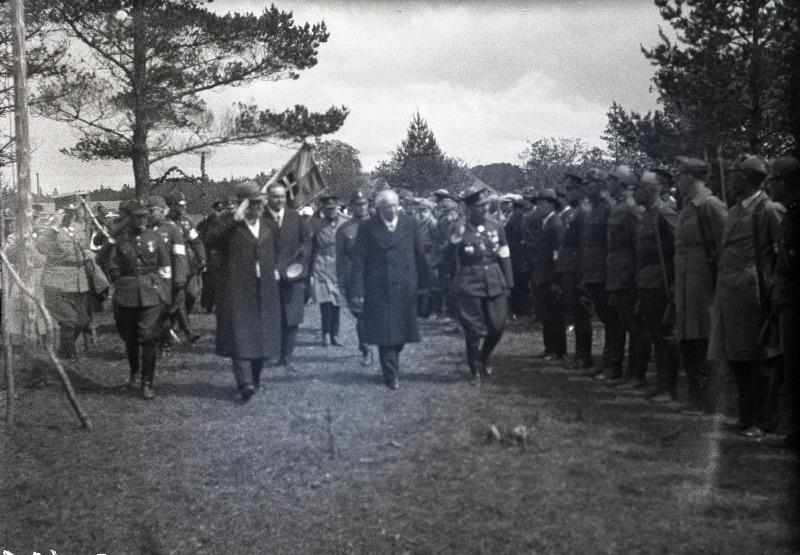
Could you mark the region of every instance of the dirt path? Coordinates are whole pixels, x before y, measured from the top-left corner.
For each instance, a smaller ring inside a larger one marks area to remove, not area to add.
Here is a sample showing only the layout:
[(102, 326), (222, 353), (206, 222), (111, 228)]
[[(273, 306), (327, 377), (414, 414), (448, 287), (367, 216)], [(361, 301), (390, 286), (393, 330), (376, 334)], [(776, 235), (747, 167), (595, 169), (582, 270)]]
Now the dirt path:
[[(798, 548), (796, 456), (774, 445), (743, 440), (731, 431), (732, 412), (718, 418), (684, 416), (676, 406), (657, 406), (529, 357), (542, 348), (528, 326), (512, 325), (498, 349), (495, 364), (497, 374), (479, 389), (467, 385), (461, 334), (453, 324), (424, 324), (426, 340), (403, 351), (401, 389), (393, 393), (381, 384), (378, 368), (360, 367), (349, 317), (344, 317), (345, 348), (318, 347), (317, 308), (311, 305), (299, 337), (298, 373), (268, 373), (264, 390), (243, 406), (237, 399), (228, 362), (213, 355), (212, 316), (193, 317), (208, 337), (192, 348), (180, 348), (160, 363), (156, 400), (148, 403), (119, 389), (127, 374), (119, 340), (111, 333), (102, 334), (98, 350), (73, 372), (79, 395), (96, 428), (88, 433), (80, 429), (58, 384), (35, 373), (26, 380), (40, 385), (20, 391), (17, 426), (0, 434), (0, 548), (13, 553), (262, 553), (628, 553), (632, 552), (789, 553)], [(528, 436), (525, 444), (510, 437), (517, 426), (525, 426)], [(503, 436), (502, 442), (488, 439), (493, 423)]]

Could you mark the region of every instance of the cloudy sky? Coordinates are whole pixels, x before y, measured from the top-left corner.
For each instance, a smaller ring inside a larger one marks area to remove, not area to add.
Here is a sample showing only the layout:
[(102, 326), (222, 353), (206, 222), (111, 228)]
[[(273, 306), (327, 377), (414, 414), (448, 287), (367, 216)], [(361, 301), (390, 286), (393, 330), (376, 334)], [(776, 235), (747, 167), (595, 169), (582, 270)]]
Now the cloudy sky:
[[(275, 1), (279, 9), (293, 11), (296, 22), (326, 22), (331, 37), (319, 50), (319, 64), (294, 81), (261, 84), (211, 95), (208, 103), (221, 110), (240, 99), (278, 110), (300, 103), (320, 112), (332, 105), (346, 105), (351, 112), (342, 129), (328, 138), (344, 141), (358, 150), (365, 171), (388, 158), (405, 136), (411, 119), (417, 111), (426, 120), (445, 153), (472, 165), (500, 162), (517, 163), (528, 142), (545, 137), (578, 137), (595, 146), (606, 146), (600, 138), (606, 123), (606, 111), (614, 99), (627, 108), (643, 111), (655, 108), (655, 96), (648, 91), (653, 70), (640, 51), (640, 45), (653, 46), (658, 40), (659, 13), (652, 0), (583, 0), (394, 2), (390, 1)], [(87, 163), (59, 154), (58, 149), (70, 144), (70, 130), (38, 119), (32, 123), (33, 167), (46, 193), (98, 188), (101, 184), (115, 188), (133, 181), (130, 163)], [(281, 166), (293, 151), (269, 145), (225, 147), (215, 150), (207, 161), (207, 171), (212, 178), (249, 176)], [(216, 11), (261, 12), (268, 3), (251, 0), (217, 0), (209, 6)], [(159, 175), (171, 165), (178, 165), (188, 174), (199, 175), (199, 155), (188, 155), (153, 166), (152, 175)]]

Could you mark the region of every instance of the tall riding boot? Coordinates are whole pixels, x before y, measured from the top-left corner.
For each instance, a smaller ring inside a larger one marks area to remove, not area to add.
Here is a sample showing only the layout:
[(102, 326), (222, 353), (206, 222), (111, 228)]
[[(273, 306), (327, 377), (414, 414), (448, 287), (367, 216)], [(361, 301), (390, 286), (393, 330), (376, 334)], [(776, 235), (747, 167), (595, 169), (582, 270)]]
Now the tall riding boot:
[(140, 357), (139, 346), (137, 342), (132, 342), (126, 345), (126, 352), (129, 364), (130, 371), (130, 375), (127, 387), (132, 390), (137, 388), (138, 384), (140, 368)]
[(473, 383), (478, 380), (483, 370), (483, 364), (481, 358), (481, 338), (478, 336), (467, 332), (465, 340), (467, 359), (469, 365)]
[(484, 338), (481, 348), (480, 357), (482, 365), (482, 370), (485, 375), (492, 375), (492, 370), (490, 366), (488, 366), (488, 360), (495, 347), (499, 342), (502, 336), (502, 332), (490, 334)]
[(70, 359), (76, 357), (75, 343), (78, 333), (75, 328), (66, 324), (59, 323), (60, 328), (59, 333), (59, 340), (58, 357), (64, 359)]
[(152, 388), (155, 375), (155, 371), (158, 349), (156, 341), (142, 344), (142, 395), (144, 399), (149, 400), (153, 399), (155, 395)]

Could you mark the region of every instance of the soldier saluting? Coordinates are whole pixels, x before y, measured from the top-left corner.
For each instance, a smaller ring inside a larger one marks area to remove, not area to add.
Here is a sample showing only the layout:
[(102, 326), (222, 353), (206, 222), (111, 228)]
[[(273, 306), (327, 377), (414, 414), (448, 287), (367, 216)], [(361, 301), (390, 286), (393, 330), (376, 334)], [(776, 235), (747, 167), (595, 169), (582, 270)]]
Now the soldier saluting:
[(503, 226), (487, 216), (489, 198), (484, 187), (472, 187), (460, 196), (467, 209), (467, 218), (461, 230), (451, 238), (458, 262), (455, 279), (455, 288), (458, 293), (458, 308), (459, 318), (466, 334), (466, 352), (472, 378), (471, 383), (478, 384), (481, 375), (491, 375), (491, 370), (487, 363), (493, 350), (502, 337), (508, 313), (508, 293), (513, 286), (513, 282), (510, 253)]
[(154, 379), (159, 340), (165, 326), (165, 312), (171, 301), (171, 257), (163, 238), (156, 232), (147, 228), (148, 210), (139, 200), (127, 208), (127, 225), (116, 237), (109, 255), (107, 269), (114, 286), (113, 311), (117, 329), (125, 344), (130, 370), (129, 389), (136, 389), (141, 370), (141, 389), (143, 398), (149, 400), (155, 397), (152, 387)]

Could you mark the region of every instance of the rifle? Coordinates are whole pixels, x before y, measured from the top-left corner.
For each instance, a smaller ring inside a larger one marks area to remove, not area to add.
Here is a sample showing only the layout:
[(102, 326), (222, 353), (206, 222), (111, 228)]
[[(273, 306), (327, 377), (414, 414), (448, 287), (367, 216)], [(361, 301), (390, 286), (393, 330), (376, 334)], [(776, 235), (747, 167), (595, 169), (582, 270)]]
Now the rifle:
[(670, 291), (667, 271), (660, 234), (659, 213), (655, 213), (655, 234), (663, 282), (667, 301), (667, 305), (662, 320), (662, 324), (667, 324), (675, 321), (675, 305), (674, 296)]

